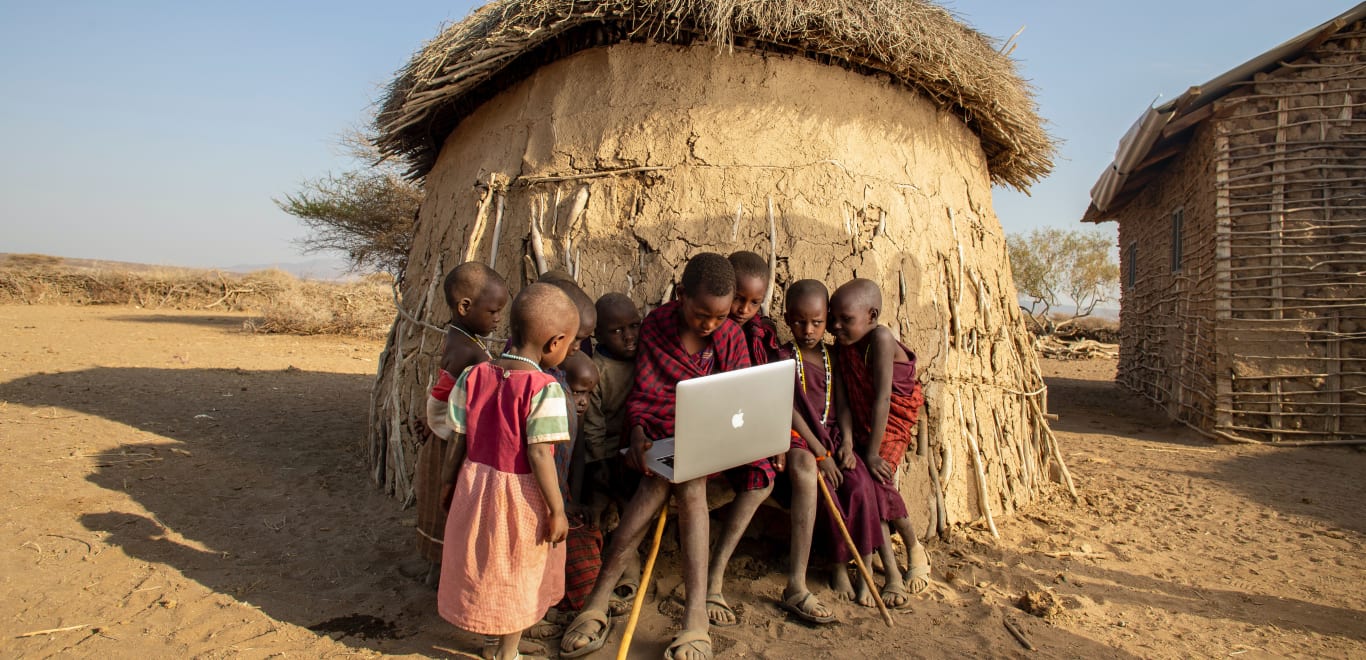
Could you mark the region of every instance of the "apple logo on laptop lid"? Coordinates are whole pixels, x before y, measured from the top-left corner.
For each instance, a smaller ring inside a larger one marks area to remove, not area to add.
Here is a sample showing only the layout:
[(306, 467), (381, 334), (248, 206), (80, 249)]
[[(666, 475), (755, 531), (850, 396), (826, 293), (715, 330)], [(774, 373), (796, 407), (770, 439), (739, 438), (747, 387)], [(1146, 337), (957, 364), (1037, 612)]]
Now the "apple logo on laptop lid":
[(744, 424), (744, 414), (742, 409), (736, 412), (731, 418), (731, 424), (734, 429), (740, 429)]

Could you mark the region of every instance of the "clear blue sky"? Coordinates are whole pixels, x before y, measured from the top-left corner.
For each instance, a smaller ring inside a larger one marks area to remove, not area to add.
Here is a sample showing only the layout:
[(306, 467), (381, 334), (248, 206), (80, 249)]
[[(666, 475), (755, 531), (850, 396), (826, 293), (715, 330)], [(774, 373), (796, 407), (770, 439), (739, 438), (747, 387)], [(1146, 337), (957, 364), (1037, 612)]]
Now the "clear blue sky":
[[(365, 121), (375, 99), (394, 73), (444, 23), (462, 19), (474, 3), (415, 0), (411, 2), (21, 2), (0, 0), (0, 250), (187, 266), (220, 266), (303, 261), (293, 241), (303, 233), (297, 223), (271, 203), (304, 180), (352, 165), (335, 144), (338, 134)], [(1001, 40), (1026, 25), (1014, 56), (1037, 89), (1042, 114), (1063, 143), (1053, 176), (1033, 188), (1032, 197), (997, 189), (995, 207), (1008, 233), (1046, 225), (1073, 226), (1086, 206), (1090, 186), (1112, 155), (1118, 139), (1150, 101), (1180, 93), (1349, 8), (1348, 0), (1246, 0), (1238, 3), (1208, 0), (1125, 2), (962, 0), (947, 5), (973, 26)]]

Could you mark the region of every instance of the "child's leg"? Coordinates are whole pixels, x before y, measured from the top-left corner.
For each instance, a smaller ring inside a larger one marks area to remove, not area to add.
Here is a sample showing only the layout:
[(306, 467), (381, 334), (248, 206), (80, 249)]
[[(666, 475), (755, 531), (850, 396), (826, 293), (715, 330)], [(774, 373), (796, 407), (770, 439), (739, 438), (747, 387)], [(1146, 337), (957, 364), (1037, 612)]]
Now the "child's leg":
[[(671, 484), (661, 479), (653, 477), (642, 479), (634, 497), (624, 511), (621, 521), (603, 558), (604, 562), (594, 586), (585, 603), (584, 612), (602, 612), (605, 620), (611, 594), (627, 564), (629, 555), (637, 553), (639, 545), (649, 526), (670, 494)], [(605, 632), (605, 624), (597, 623), (570, 627), (561, 640), (561, 650), (567, 652), (574, 651), (588, 646)]]
[(911, 594), (917, 594), (923, 591), (928, 587), (929, 570), (928, 555), (919, 540), (908, 517), (903, 517), (892, 521), (892, 525), (901, 538), (907, 549), (909, 572), (906, 578), (906, 589)]
[[(840, 566), (836, 569), (840, 574), (836, 579), (842, 579), (843, 583), (848, 590), (847, 595), (855, 602), (866, 607), (875, 607), (876, 603), (872, 594), (872, 590), (877, 585), (870, 585), (863, 579), (861, 574), (856, 577), (857, 581), (856, 585), (850, 586), (847, 570), (847, 566)], [(864, 566), (872, 570), (874, 555), (870, 553), (862, 558)]]
[(519, 647), (522, 634), (521, 631), (501, 636), (496, 659), (499, 660), (513, 660), (520, 655)]
[(735, 613), (726, 602), (723, 595), (724, 575), (727, 565), (743, 534), (757, 509), (772, 491), (773, 485), (771, 479), (764, 487), (752, 490), (737, 489), (736, 498), (730, 503), (730, 511), (716, 546), (707, 579), (707, 614), (712, 624), (720, 626), (734, 625), (738, 622)]
[(833, 612), (813, 597), (807, 585), (807, 572), (816, 517), (818, 472), (815, 459), (811, 452), (803, 448), (794, 448), (787, 453), (787, 473), (792, 485), (790, 547), (788, 583), (784, 593), (784, 601), (789, 608), (795, 608), (800, 612), (799, 617), (816, 622), (823, 622), (833, 616)]
[[(887, 607), (899, 607), (905, 605), (909, 598), (905, 590), (903, 579), (893, 545), (890, 539), (889, 525), (883, 524), (884, 541), (879, 553), (883, 566), (885, 581), (882, 596), (884, 603)], [(868, 602), (867, 606), (872, 606), (876, 603)]]
[(684, 566), (685, 604), (683, 622), (683, 631), (707, 631), (709, 626), (706, 605), (706, 586), (710, 519), (706, 499), (706, 478), (700, 478), (676, 485), (678, 498), (681, 542)]

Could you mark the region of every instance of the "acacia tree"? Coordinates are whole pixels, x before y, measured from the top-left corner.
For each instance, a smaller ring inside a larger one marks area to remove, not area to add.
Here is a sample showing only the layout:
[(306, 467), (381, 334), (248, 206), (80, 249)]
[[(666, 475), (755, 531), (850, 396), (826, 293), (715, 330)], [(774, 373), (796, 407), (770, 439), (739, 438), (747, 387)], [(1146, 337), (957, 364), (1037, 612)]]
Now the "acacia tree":
[[(1025, 235), (1013, 234), (1007, 237), (1008, 250), (1017, 290), (1031, 301), (1027, 310), (1032, 318), (1050, 332), (1091, 314), (1099, 303), (1113, 300), (1118, 283), (1119, 267), (1112, 255), (1112, 241), (1099, 231), (1065, 230), (1054, 228), (1037, 228)], [(1073, 304), (1072, 316), (1054, 325), (1049, 312), (1068, 301)]]
[(416, 216), (424, 194), (420, 185), (404, 177), (396, 163), (379, 158), (371, 140), (366, 135), (354, 131), (343, 136), (341, 142), (356, 161), (367, 165), (337, 174), (329, 173), (319, 178), (304, 181), (297, 192), (273, 200), (282, 210), (298, 218), (308, 229), (310, 233), (299, 242), (305, 252), (334, 251), (344, 253), (355, 270), (383, 270), (398, 276), (403, 269), (411, 244)]

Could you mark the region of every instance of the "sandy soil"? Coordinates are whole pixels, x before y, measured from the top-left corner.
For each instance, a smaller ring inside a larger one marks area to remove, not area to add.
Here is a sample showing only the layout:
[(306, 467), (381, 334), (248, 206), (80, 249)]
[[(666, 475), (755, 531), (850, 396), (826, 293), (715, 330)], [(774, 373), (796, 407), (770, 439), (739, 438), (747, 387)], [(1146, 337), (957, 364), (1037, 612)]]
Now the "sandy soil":
[[(478, 651), (479, 640), (453, 630), (433, 614), (434, 594), (413, 577), (411, 513), (374, 490), (358, 454), (379, 344), (360, 340), (252, 335), (240, 331), (243, 316), (139, 309), (2, 306), (0, 312), (0, 506), (0, 653), (7, 656), (228, 657), (387, 655), (450, 657)], [(1060, 439), (1083, 501), (1056, 492), (1024, 514), (1000, 522), (1000, 542), (975, 528), (931, 544), (935, 585), (888, 630), (872, 611), (837, 603), (843, 624), (812, 630), (778, 613), (780, 543), (747, 539), (731, 569), (730, 602), (744, 605), (741, 626), (713, 631), (725, 657), (994, 656), (1017, 657), (1366, 656), (1365, 454), (1354, 450), (1213, 446), (1114, 389), (1112, 360), (1046, 364)], [(667, 598), (648, 603), (632, 657), (658, 657), (673, 625)], [(657, 593), (669, 594), (678, 581), (674, 556), (665, 553)], [(1037, 651), (1028, 653), (1004, 628), (1005, 618), (1020, 626)]]

